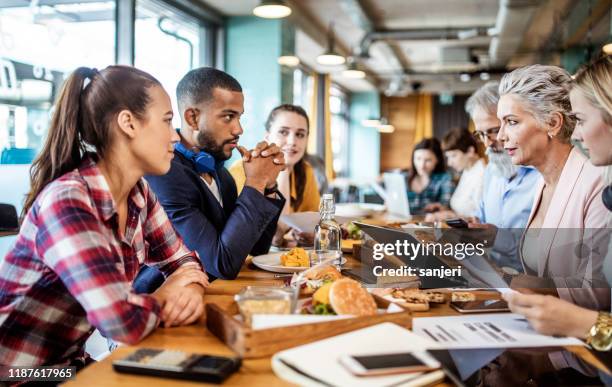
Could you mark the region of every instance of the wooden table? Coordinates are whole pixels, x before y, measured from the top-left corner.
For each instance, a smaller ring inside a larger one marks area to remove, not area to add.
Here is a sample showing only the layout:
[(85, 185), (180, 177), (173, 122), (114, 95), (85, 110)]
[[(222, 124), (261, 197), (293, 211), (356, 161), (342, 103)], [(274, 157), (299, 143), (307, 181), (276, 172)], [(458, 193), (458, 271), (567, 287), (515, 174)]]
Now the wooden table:
[[(164, 349), (173, 349), (189, 352), (204, 353), (225, 356), (235, 356), (231, 349), (209, 332), (205, 324), (205, 315), (198, 324), (186, 327), (158, 329), (137, 345), (133, 346), (121, 347), (112, 352), (110, 356), (100, 362), (91, 365), (78, 373), (76, 378), (67, 383), (68, 386), (118, 385), (125, 386), (141, 386), (145, 387), (183, 384), (203, 385), (200, 383), (192, 383), (183, 381), (115, 373), (112, 368), (112, 361), (126, 356), (137, 348), (146, 347)], [(215, 280), (204, 297), (206, 302), (213, 302), (222, 306), (232, 304), (234, 295), (244, 287), (250, 285), (264, 285), (281, 286), (285, 283), (283, 279), (275, 278), (273, 273), (264, 272), (246, 264), (237, 279), (231, 281), (225, 280)], [(270, 357), (253, 360), (244, 360), (241, 370), (230, 377), (224, 384), (228, 386), (285, 386), (290, 384), (275, 376), (272, 370)], [(428, 312), (414, 313), (415, 317), (455, 315), (459, 314), (447, 305), (434, 306)], [(577, 354), (590, 363), (605, 370), (605, 366), (600, 362), (584, 347), (567, 347), (567, 349)], [(359, 264), (350, 257), (346, 265), (351, 268)], [(446, 383), (440, 383), (439, 386), (451, 386)], [(489, 297), (484, 293), (485, 298)]]
[(13, 236), (18, 235), (18, 231), (0, 231), (0, 237), (2, 237)]

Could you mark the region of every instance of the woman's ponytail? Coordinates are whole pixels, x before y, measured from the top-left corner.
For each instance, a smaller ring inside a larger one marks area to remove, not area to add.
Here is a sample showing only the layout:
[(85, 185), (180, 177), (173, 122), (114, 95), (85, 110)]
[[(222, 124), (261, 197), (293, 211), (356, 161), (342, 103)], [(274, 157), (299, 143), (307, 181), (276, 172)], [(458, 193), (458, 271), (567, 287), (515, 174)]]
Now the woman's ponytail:
[(82, 113), (81, 108), (81, 94), (86, 82), (90, 82), (93, 77), (94, 70), (84, 67), (80, 67), (71, 74), (64, 84), (57, 100), (47, 136), (43, 147), (33, 162), (30, 171), (30, 191), (26, 198), (22, 213), (22, 218), (31, 207), (35, 199), (45, 186), (55, 179), (78, 166), (81, 161), (83, 149), (80, 139), (79, 130)]

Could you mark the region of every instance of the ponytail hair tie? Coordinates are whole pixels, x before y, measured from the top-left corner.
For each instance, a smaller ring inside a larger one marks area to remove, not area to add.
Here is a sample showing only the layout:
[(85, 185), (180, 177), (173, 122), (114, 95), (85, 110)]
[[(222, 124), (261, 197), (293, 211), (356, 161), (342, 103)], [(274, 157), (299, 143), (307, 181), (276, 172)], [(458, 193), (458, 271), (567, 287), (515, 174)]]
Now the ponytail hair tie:
[(96, 75), (99, 74), (98, 70), (95, 68), (91, 68), (86, 72), (82, 90), (84, 90), (91, 82)]

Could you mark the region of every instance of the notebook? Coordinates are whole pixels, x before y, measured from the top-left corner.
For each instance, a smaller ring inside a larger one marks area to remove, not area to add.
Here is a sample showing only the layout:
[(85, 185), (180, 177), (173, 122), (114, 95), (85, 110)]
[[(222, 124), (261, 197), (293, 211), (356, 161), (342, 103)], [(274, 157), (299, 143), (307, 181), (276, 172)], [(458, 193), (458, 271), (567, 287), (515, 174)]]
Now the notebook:
[(440, 370), (426, 373), (418, 373), (395, 375), (359, 377), (353, 375), (337, 361), (343, 355), (367, 355), (420, 350), (435, 347), (434, 343), (427, 339), (416, 335), (404, 328), (392, 323), (382, 323), (376, 325), (282, 351), (274, 355), (272, 359), (272, 368), (278, 376), (290, 382), (301, 385), (346, 386), (358, 387), (363, 386), (387, 386), (401, 383), (408, 386), (418, 386), (431, 384), (444, 379), (444, 372)]

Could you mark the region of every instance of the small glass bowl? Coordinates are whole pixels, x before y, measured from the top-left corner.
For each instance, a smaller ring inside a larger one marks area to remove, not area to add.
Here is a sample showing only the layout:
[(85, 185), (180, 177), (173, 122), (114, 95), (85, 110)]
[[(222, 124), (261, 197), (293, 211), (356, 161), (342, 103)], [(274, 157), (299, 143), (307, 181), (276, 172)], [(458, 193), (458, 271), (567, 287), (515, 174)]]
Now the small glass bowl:
[(246, 324), (251, 325), (252, 316), (256, 314), (292, 314), (295, 304), (294, 289), (290, 288), (283, 288), (267, 286), (247, 286), (239, 293), (234, 297), (239, 309), (240, 313)]

